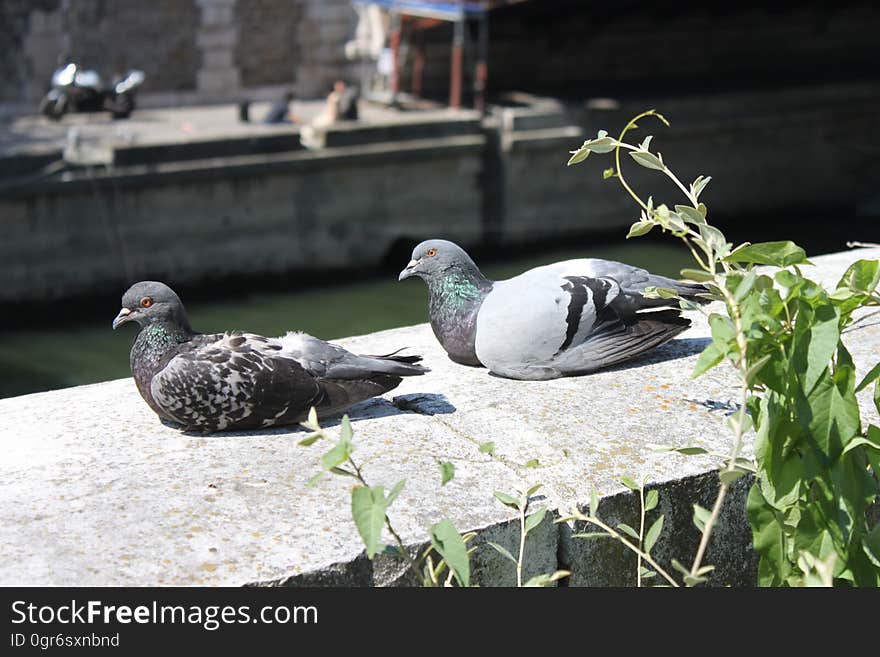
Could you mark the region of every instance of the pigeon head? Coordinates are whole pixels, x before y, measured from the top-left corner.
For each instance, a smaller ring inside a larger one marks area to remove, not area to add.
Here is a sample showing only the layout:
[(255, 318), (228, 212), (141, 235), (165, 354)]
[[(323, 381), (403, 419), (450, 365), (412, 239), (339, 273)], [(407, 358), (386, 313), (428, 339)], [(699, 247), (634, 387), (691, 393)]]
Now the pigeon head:
[(461, 247), (450, 241), (436, 239), (425, 241), (416, 246), (412, 253), (411, 260), (404, 269), (400, 272), (399, 281), (415, 276), (427, 281), (437, 276), (442, 276), (447, 271), (456, 269), (478, 273), (479, 269), (470, 257)]
[(122, 297), (122, 307), (112, 324), (114, 330), (123, 324), (133, 321), (137, 323), (142, 327), (156, 323), (169, 323), (190, 331), (188, 319), (183, 304), (175, 292), (163, 283), (155, 281), (142, 281), (131, 286)]

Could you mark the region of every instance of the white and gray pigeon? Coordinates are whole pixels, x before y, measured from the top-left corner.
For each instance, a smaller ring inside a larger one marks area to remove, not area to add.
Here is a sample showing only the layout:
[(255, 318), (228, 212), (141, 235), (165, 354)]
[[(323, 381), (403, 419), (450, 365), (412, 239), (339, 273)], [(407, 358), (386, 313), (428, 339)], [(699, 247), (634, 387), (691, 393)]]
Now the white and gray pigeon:
[(429, 290), (429, 320), (436, 337), (454, 362), (475, 366), (483, 365), (497, 375), (515, 379), (542, 380), (588, 373), (632, 359), (672, 339), (691, 325), (666, 299), (647, 298), (642, 294), (649, 285), (674, 289), (685, 299), (702, 302), (703, 285), (678, 282), (620, 262), (588, 258), (568, 260), (538, 267), (505, 281), (489, 281), (461, 246), (445, 240), (428, 240), (415, 247), (409, 264), (400, 272), (399, 281), (416, 275), (424, 280)]
[(144, 281), (132, 286), (122, 297), (122, 308), (113, 322), (114, 329), (129, 321), (141, 325), (130, 352), (130, 365), (137, 388), (147, 403), (160, 417), (179, 424), (186, 430), (209, 432), (228, 430), (244, 430), (297, 423), (305, 419), (313, 405), (321, 418), (340, 413), (355, 403), (384, 393), (398, 386), (404, 376), (421, 375), (429, 370), (417, 364), (421, 357), (391, 354), (383, 356), (361, 356), (303, 333), (290, 333), (276, 339), (248, 333), (199, 334), (192, 330), (184, 307), (176, 293), (162, 282)]

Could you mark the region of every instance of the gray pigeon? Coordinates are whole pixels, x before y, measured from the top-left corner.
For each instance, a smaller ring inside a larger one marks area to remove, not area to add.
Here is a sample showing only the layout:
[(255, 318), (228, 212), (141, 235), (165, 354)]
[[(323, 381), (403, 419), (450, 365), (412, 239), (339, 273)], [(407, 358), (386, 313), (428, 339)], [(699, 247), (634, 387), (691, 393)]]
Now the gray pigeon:
[(306, 418), (311, 407), (315, 406), (320, 417), (336, 415), (355, 403), (386, 392), (398, 386), (403, 376), (421, 375), (429, 370), (417, 364), (421, 357), (391, 354), (383, 356), (361, 356), (303, 333), (290, 333), (274, 339), (247, 333), (199, 334), (193, 331), (179, 297), (161, 282), (143, 281), (132, 286), (122, 297), (122, 308), (113, 322), (113, 329), (132, 321), (141, 325), (130, 353), (130, 365), (137, 388), (149, 406), (161, 417), (179, 424), (185, 429), (206, 432), (252, 429), (277, 425), (295, 424)]
[(538, 267), (505, 281), (488, 280), (464, 250), (448, 240), (428, 240), (417, 246), (398, 280), (418, 276), (426, 282), (429, 292), (429, 319), (435, 335), (452, 360), (467, 365), (483, 365), (497, 375), (517, 379), (541, 380), (588, 373), (629, 360), (673, 338), (691, 325), (668, 300), (644, 298), (643, 293), (648, 285), (674, 289), (684, 298), (701, 303), (700, 294), (707, 291), (702, 285), (683, 283), (622, 263), (598, 259), (575, 259)]

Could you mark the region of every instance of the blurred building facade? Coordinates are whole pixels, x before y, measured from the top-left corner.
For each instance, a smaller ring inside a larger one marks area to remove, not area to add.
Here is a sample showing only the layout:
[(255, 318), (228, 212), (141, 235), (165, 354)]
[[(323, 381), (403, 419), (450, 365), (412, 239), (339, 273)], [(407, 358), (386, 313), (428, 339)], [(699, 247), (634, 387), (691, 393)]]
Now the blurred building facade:
[(134, 67), (146, 72), (146, 82), (138, 103), (145, 106), (233, 102), (245, 97), (254, 99), (275, 97), (281, 89), (294, 89), (302, 98), (326, 95), (334, 80), (347, 77), (352, 65), (344, 56), (344, 43), (354, 35), (357, 15), (348, 0), (121, 0), (5, 0), (0, 7), (0, 48), (5, 54), (0, 60), (0, 105), (31, 110), (44, 92), (60, 58), (68, 57), (85, 68), (94, 68), (107, 77)]

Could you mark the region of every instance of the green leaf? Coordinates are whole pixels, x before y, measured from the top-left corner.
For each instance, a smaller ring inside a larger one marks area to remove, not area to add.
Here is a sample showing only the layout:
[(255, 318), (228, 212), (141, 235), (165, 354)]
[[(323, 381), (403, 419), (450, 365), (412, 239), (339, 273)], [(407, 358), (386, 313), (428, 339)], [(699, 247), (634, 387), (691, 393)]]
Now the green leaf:
[(695, 378), (699, 376), (721, 363), (725, 356), (726, 352), (721, 350), (715, 342), (712, 342), (701, 352), (698, 358), (693, 372), (691, 376)]
[(638, 163), (642, 166), (651, 169), (663, 171), (666, 168), (661, 159), (650, 152), (644, 151), (629, 151), (629, 155)]
[(684, 575), (689, 575), (690, 571), (676, 559), (672, 559), (670, 563), (671, 563), (672, 567), (679, 572)]
[(710, 511), (694, 503), (693, 508), (694, 508), (693, 521), (696, 527), (702, 532), (705, 530), (705, 526), (711, 515)]
[(675, 233), (687, 233), (687, 227), (679, 214), (675, 212), (671, 212), (667, 215), (665, 224), (668, 229)]
[(646, 286), (642, 292), (643, 297), (651, 299), (653, 298), (672, 299), (678, 299), (678, 293), (674, 290), (670, 288), (665, 288), (653, 286)]
[(359, 486), (352, 489), (351, 498), (351, 507), (353, 519), (365, 545), (368, 558), (372, 559), (381, 548), (380, 539), (385, 520), (386, 506), (386, 500), (383, 487), (380, 485), (372, 487)]
[(649, 233), (655, 224), (652, 222), (643, 220), (632, 224), (628, 233), (626, 239), (633, 237), (638, 237)]
[(681, 217), (686, 222), (698, 225), (707, 223), (706, 222), (704, 215), (696, 208), (686, 205), (675, 205), (675, 210)]
[(692, 446), (687, 446), (679, 448), (674, 448), (670, 451), (674, 451), (684, 455), (698, 455), (709, 454), (708, 450), (700, 447)]
[(747, 512), (752, 529), (754, 548), (759, 555), (758, 586), (779, 586), (785, 581), (791, 569), (791, 565), (786, 555), (786, 542), (780, 515), (771, 507), (762, 494), (759, 486), (753, 485), (750, 490), (747, 501)]
[(323, 471), (316, 474), (309, 478), (306, 485), (309, 487), (313, 486), (316, 484), (324, 477), (325, 473)]
[(659, 537), (662, 531), (664, 519), (664, 515), (660, 515), (653, 523), (646, 533), (643, 545), (643, 550), (650, 555), (651, 550)]
[(451, 522), (444, 519), (430, 528), (431, 540), (433, 548), (444, 560), (462, 587), (470, 586), (470, 564), (466, 545), (460, 534)]
[(636, 491), (640, 490), (640, 486), (631, 478), (626, 476), (622, 476), (619, 481), (625, 486), (631, 490)]
[(487, 544), (497, 551), (503, 556), (511, 561), (514, 565), (518, 565), (518, 560), (504, 547), (496, 543), (491, 541), (487, 541)]
[(544, 520), (546, 513), (546, 509), (543, 509), (527, 517), (525, 523), (525, 532), (527, 533), (536, 527)]
[(582, 146), (582, 147), (575, 151), (570, 151), (571, 156), (567, 163), (567, 166), (571, 166), (582, 162), (587, 159), (591, 151), (587, 148)]
[(703, 242), (715, 253), (717, 258), (724, 258), (728, 253), (729, 246), (723, 233), (718, 229), (713, 226), (706, 224), (701, 224), (698, 227)]
[(546, 587), (553, 583), (570, 575), (570, 571), (563, 570), (559, 570), (549, 575), (545, 574), (539, 574), (529, 579), (523, 586), (526, 587)]
[(840, 337), (840, 309), (830, 303), (825, 303), (815, 308), (813, 312), (799, 312), (795, 325), (796, 351), (797, 364), (802, 371), (803, 390), (809, 393), (826, 370), (837, 348)]
[(339, 442), (323, 455), (321, 459), (323, 467), (327, 470), (337, 467), (346, 461), (349, 457), (349, 449), (350, 445), (343, 442)]
[(346, 444), (350, 446), (353, 436), (353, 432), (348, 414), (342, 416), (340, 428), (340, 440)]
[(536, 468), (540, 466), (539, 460), (537, 458), (533, 458), (526, 462), (523, 466), (525, 468)]
[(641, 143), (638, 148), (643, 151), (649, 151), (650, 144), (653, 137), (652, 135), (648, 135)]
[(848, 288), (863, 294), (872, 294), (876, 289), (880, 280), (880, 261), (874, 260), (858, 260), (849, 267), (842, 277), (837, 286), (839, 288)]
[(875, 566), (880, 567), (880, 522), (863, 538), (863, 549), (870, 560)]
[(746, 471), (738, 469), (732, 470), (724, 470), (719, 473), (719, 478), (721, 482), (727, 485), (731, 485), (732, 484), (747, 473)]
[(596, 516), (599, 502), (598, 495), (592, 491), (590, 499), (590, 516)]
[(853, 298), (856, 293), (852, 290), (848, 288), (843, 287), (839, 287), (833, 292), (829, 296), (829, 298), (835, 301), (846, 301)]
[(405, 486), (406, 481), (405, 479), (396, 483), (391, 490), (388, 495), (386, 499), (386, 509), (391, 506)]
[(614, 538), (613, 535), (609, 534), (605, 532), (587, 532), (585, 533), (577, 533), (572, 535), (573, 538), (582, 538), (586, 539), (599, 538)]
[(544, 485), (542, 484), (536, 484), (528, 489), (525, 494), (526, 499), (530, 498)]
[(854, 393), (846, 389), (846, 385), (837, 382), (826, 372), (805, 398), (801, 397), (797, 398), (798, 419), (807, 432), (820, 455), (830, 462), (836, 459), (843, 447), (851, 438), (859, 433), (860, 423), (860, 412)]
[(770, 361), (774, 354), (769, 354), (754, 362), (748, 369), (745, 376), (746, 381), (748, 384), (752, 384), (766, 363)]
[(714, 275), (704, 270), (691, 269), (687, 268), (681, 270), (680, 274), (682, 278), (698, 282), (704, 282), (714, 280)]
[(317, 412), (314, 406), (310, 408), (307, 420), (299, 424), (313, 431), (318, 432), (322, 431), (320, 425), (319, 427)]
[(655, 508), (658, 504), (659, 500), (659, 492), (655, 489), (647, 491), (645, 499), (644, 509), (646, 513), (651, 510)]
[(804, 250), (791, 241), (777, 241), (775, 242), (766, 242), (746, 245), (737, 249), (724, 259), (728, 262), (732, 262), (783, 267), (802, 264), (811, 264), (807, 259)]
[(691, 190), (693, 195), (698, 198), (701, 193), (712, 179), (711, 176), (705, 177), (700, 175), (691, 185)]
[(439, 463), (441, 470), (441, 486), (443, 486), (454, 478), (455, 469), (454, 464), (448, 461), (444, 461)]
[(860, 392), (880, 377), (880, 362), (878, 362), (868, 373), (856, 387), (855, 390), (856, 394)]
[(321, 438), (321, 434), (315, 433), (299, 441), (298, 444), (302, 446), (309, 446), (311, 445)]
[(329, 470), (332, 474), (357, 478), (356, 474), (346, 469), (339, 467), (334, 467)]
[(628, 535), (636, 540), (640, 540), (639, 534), (629, 525), (625, 523), (618, 523), (617, 528)]
[(500, 491), (496, 491), (493, 493), (495, 498), (499, 500), (503, 504), (511, 508), (519, 510), (520, 506), (518, 501), (513, 497)]
[(618, 142), (613, 138), (605, 136), (602, 136), (598, 138), (587, 142), (585, 145), (589, 150), (600, 154), (609, 152), (613, 150), (618, 146)]
[(493, 454), (495, 450), (495, 443), (491, 441), (487, 441), (479, 445), (478, 450), (482, 453)]
[(608, 179), (615, 176), (615, 172), (614, 168), (607, 168), (603, 170), (603, 179)]

